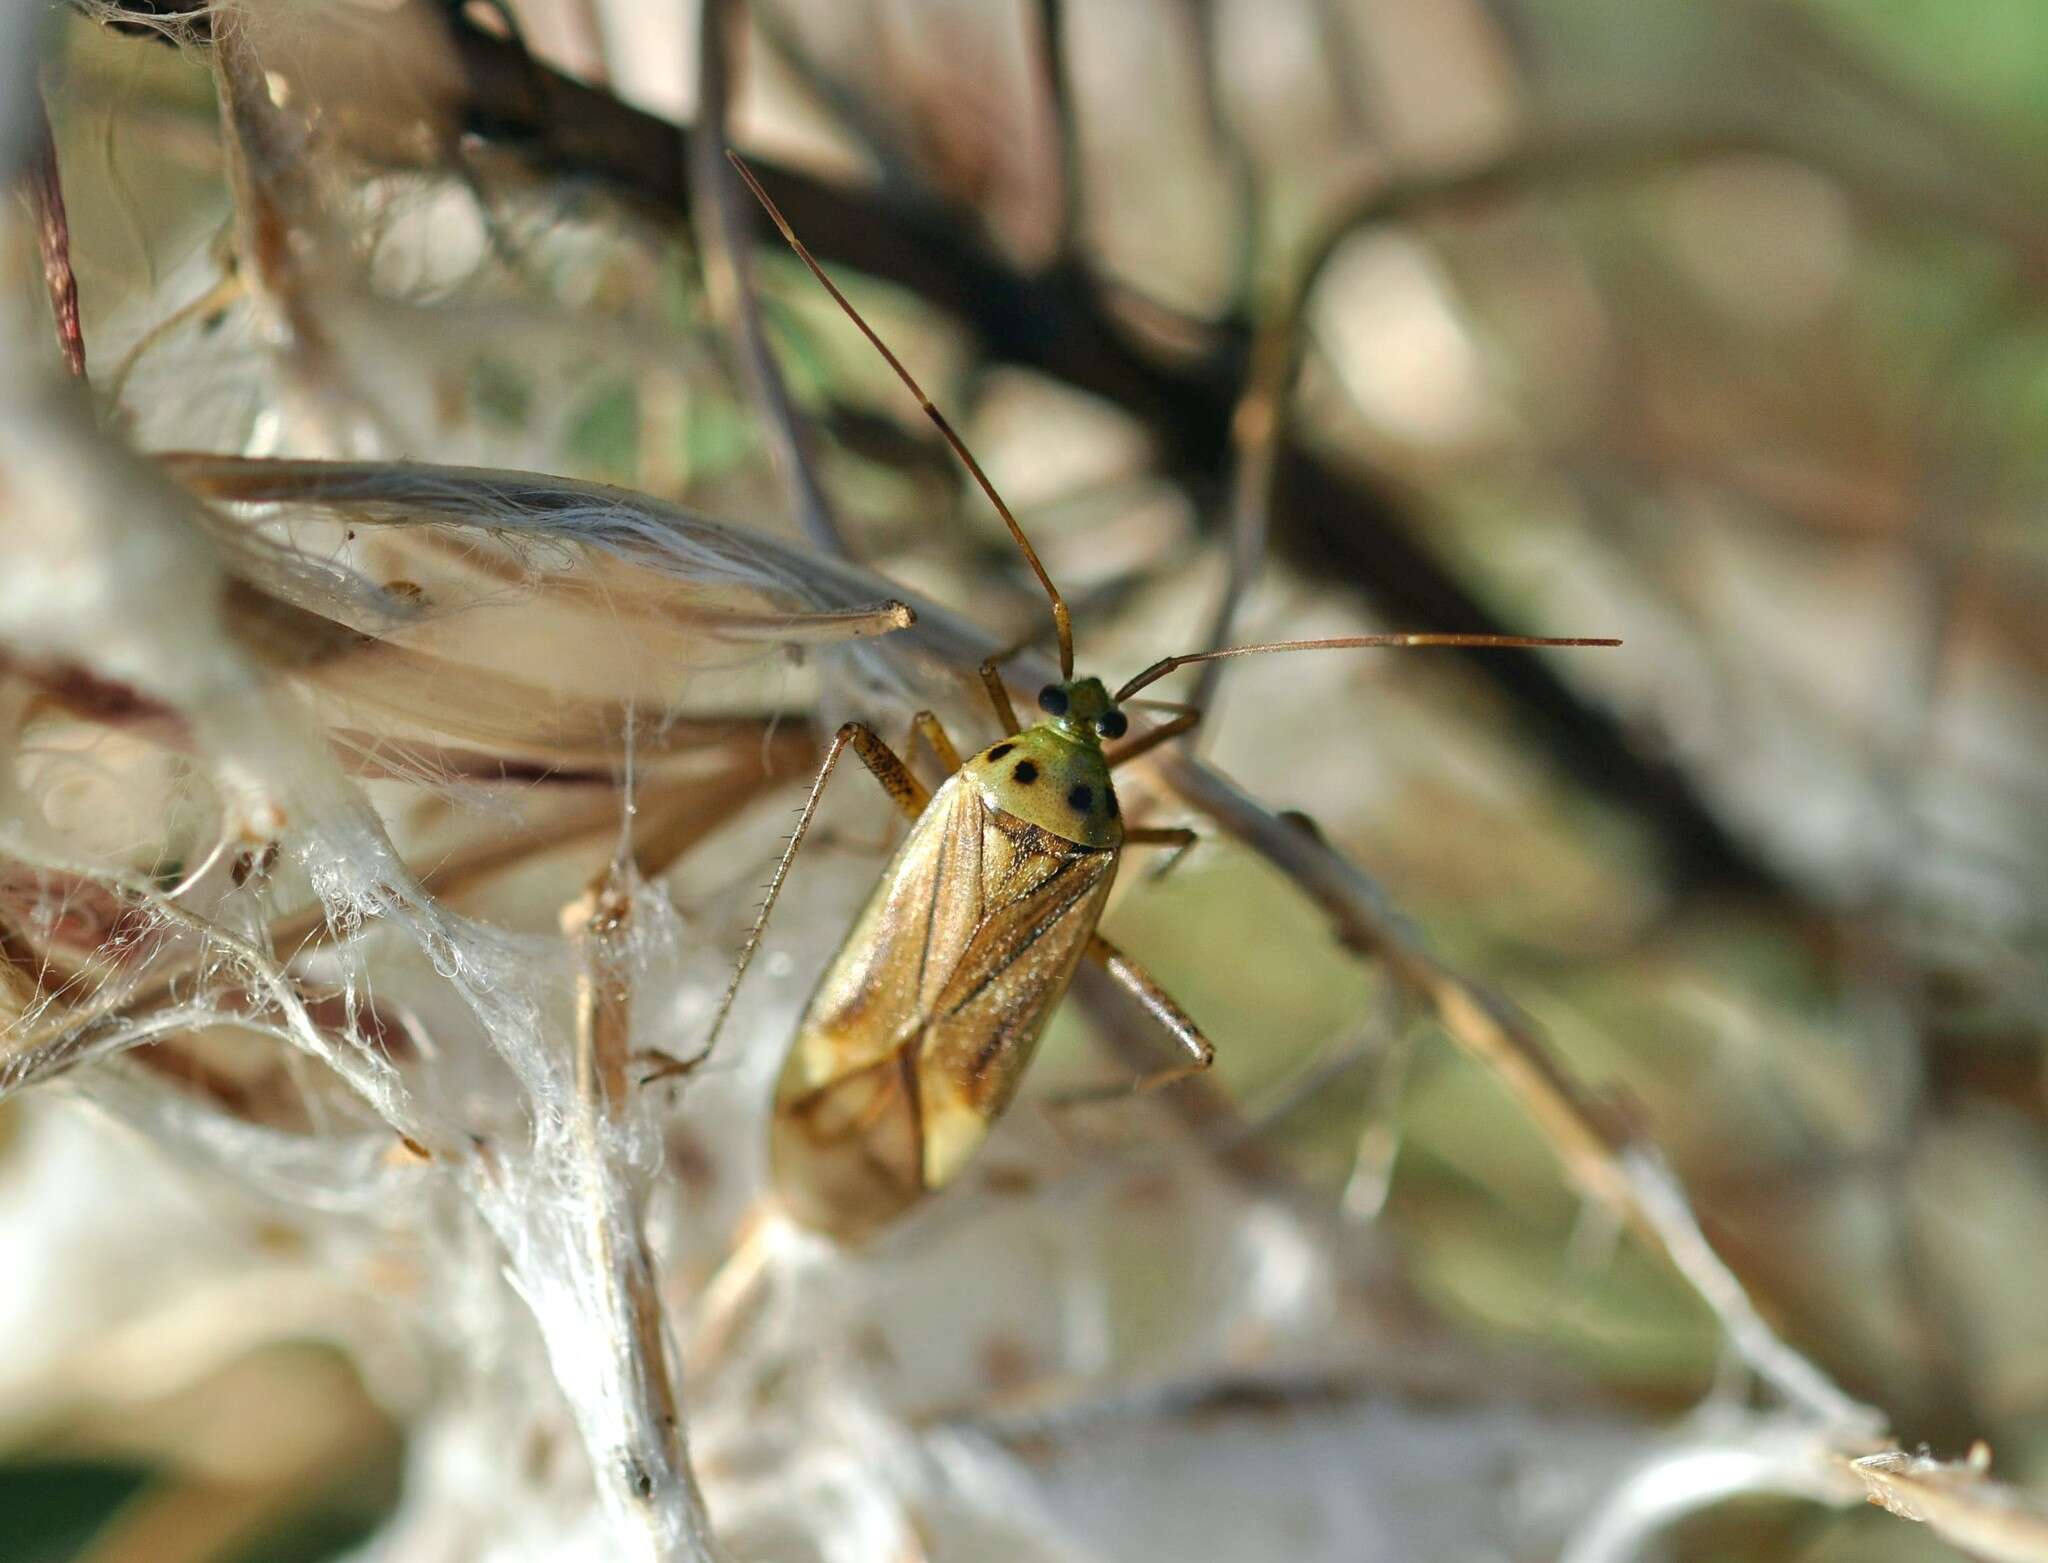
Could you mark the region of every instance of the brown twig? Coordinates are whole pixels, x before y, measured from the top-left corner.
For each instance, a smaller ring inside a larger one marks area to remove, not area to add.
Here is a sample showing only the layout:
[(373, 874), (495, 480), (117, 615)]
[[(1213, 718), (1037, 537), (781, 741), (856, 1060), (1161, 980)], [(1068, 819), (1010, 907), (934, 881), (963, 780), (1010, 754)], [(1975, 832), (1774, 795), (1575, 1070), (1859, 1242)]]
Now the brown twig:
[(337, 447), (352, 446), (361, 427), (374, 428), (392, 449), (406, 443), (374, 398), (368, 394), (332, 335), (316, 281), (326, 280), (347, 248), (333, 238), (323, 195), (306, 150), (314, 129), (306, 110), (290, 110), (273, 96), (267, 46), (273, 41), (261, 14), (234, 0), (224, 0), (210, 10), (212, 57), (234, 220), (235, 273), (268, 331), (279, 364), (308, 407), (315, 410)]
[(577, 1132), (589, 1200), (593, 1269), (610, 1291), (608, 1310), (626, 1326), (622, 1344), (628, 1358), (628, 1379), (642, 1406), (643, 1419), (655, 1428), (664, 1482), (695, 1491), (687, 1460), (664, 1316), (637, 1200), (624, 1188), (618, 1146), (629, 1108), (632, 980), (631, 939), (635, 885), (631, 873), (616, 859), (591, 882), (585, 894), (562, 909), (561, 927), (577, 957), (576, 1036)]
[(1048, 109), (1053, 125), (1060, 171), (1060, 212), (1055, 247), (1056, 254), (1072, 254), (1080, 231), (1083, 208), (1082, 188), (1083, 160), (1080, 130), (1067, 63), (1066, 0), (1039, 0), (1035, 8), (1036, 44)]
[(688, 142), (688, 205), (707, 294), (760, 416), (775, 466), (802, 528), (816, 546), (842, 558), (848, 556), (844, 534), (819, 483), (805, 428), (790, 398), (785, 381), (767, 343), (752, 282), (748, 243), (752, 207), (743, 200), (725, 154), (732, 59), (738, 40), (732, 36), (732, 24), (740, 10), (739, 0), (699, 0), (697, 99), (700, 129)]
[[(1271, 506), (1276, 463), (1283, 435), (1285, 409), (1297, 361), (1293, 335), (1268, 327), (1257, 338), (1246, 389), (1233, 416), (1231, 429), (1232, 463), (1229, 512), (1231, 545), (1228, 580), (1203, 644), (1217, 649), (1230, 643), (1238, 609), (1266, 557), (1271, 521)], [(1226, 664), (1220, 661), (1204, 665), (1189, 702), (1209, 713)], [(1189, 740), (1199, 748), (1206, 733), (1216, 730), (1213, 721)]]
[(1341, 943), (1384, 962), (1396, 980), (1425, 1000), (1448, 1036), (1510, 1090), (1551, 1145), (1571, 1183), (1670, 1260), (1713, 1310), (1740, 1359), (1802, 1411), (1827, 1426), (1867, 1433), (1882, 1425), (1882, 1416), (1846, 1395), (1767, 1326), (1741, 1284), (1709, 1245), (1679, 1187), (1652, 1146), (1632, 1133), (1622, 1117), (1588, 1097), (1552, 1055), (1536, 1029), (1511, 1005), (1430, 955), (1416, 931), (1394, 913), (1372, 881), (1316, 837), (1272, 815), (1214, 771), (1168, 749), (1145, 762), (1167, 787), (1290, 877), (1329, 917)]

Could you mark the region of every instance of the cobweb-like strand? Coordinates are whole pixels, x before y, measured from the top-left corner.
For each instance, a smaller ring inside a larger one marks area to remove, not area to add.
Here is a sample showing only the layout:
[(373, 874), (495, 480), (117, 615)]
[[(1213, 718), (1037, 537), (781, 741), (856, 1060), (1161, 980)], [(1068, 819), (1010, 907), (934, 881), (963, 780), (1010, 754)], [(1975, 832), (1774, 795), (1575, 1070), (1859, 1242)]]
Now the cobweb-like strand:
[[(426, 895), (370, 812), (274, 693), (245, 667), (205, 605), (222, 601), (220, 568), (177, 494), (100, 443), (71, 406), (0, 404), (0, 464), (41, 503), (13, 510), (42, 517), (45, 536), (8, 538), (16, 566), (0, 599), (0, 638), (20, 653), (68, 662), (131, 686), (180, 713), (235, 804), (244, 836), (280, 840), (300, 865), (331, 929), (389, 926), (408, 936), (460, 998), (516, 1082), (524, 1121), (509, 1144), (421, 1103), (376, 1049), (330, 1043), (263, 951), (244, 951), (236, 962), (274, 1001), (289, 1034), (327, 1061), (404, 1140), (452, 1168), (499, 1238), (511, 1279), (530, 1305), (591, 1453), (593, 1474), (619, 1529), (649, 1561), (716, 1556), (683, 1448), (680, 1418), (651, 1408), (617, 1269), (641, 1252), (635, 1213), (649, 1158), (630, 1135), (572, 1133), (580, 1107), (568, 1053), (545, 1022), (532, 943), (454, 914)], [(146, 903), (155, 893), (129, 886)]]

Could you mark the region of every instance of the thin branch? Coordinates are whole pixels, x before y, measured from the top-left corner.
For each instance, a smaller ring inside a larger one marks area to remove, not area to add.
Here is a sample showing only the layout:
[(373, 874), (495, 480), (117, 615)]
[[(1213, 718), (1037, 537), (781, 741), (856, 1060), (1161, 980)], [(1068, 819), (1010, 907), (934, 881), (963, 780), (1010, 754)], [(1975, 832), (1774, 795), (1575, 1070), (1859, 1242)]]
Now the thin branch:
[(614, 1348), (624, 1354), (626, 1390), (638, 1403), (628, 1425), (651, 1430), (656, 1470), (636, 1467), (628, 1483), (632, 1499), (651, 1506), (664, 1493), (681, 1505), (684, 1528), (700, 1533), (705, 1529), (703, 1502), (687, 1457), (668, 1331), (638, 1199), (628, 1187), (622, 1157), (628, 1113), (632, 985), (631, 929), (637, 883), (616, 858), (561, 915), (561, 927), (577, 958), (576, 1039), (577, 1138), (588, 1213), (592, 1271), (606, 1291), (602, 1309), (621, 1329)]
[(753, 207), (740, 196), (734, 172), (724, 155), (730, 106), (728, 84), (736, 41), (731, 32), (740, 0), (699, 0), (697, 99), (701, 130), (688, 141), (688, 206), (707, 294), (759, 414), (775, 465), (803, 531), (815, 545), (838, 557), (849, 557), (845, 536), (817, 479), (813, 452), (780, 370), (768, 346), (752, 281), (748, 241)]
[(1076, 250), (1083, 212), (1083, 152), (1077, 112), (1066, 61), (1067, 31), (1065, 24), (1066, 0), (1038, 0), (1035, 10), (1037, 52), (1060, 165), (1060, 218), (1054, 252), (1065, 256)]
[(1225, 19), (1215, 0), (1190, 0), (1184, 7), (1186, 21), (1198, 59), (1202, 115), (1213, 154), (1230, 186), (1237, 207), (1230, 228), (1235, 237), (1228, 295), (1241, 303), (1254, 295), (1257, 269), (1267, 226), (1261, 166), (1235, 125), (1227, 105), (1226, 70), (1220, 31)]
[(1555, 1151), (1570, 1182), (1669, 1258), (1715, 1312), (1732, 1347), (1756, 1374), (1817, 1423), (1863, 1437), (1883, 1425), (1882, 1414), (1853, 1400), (1769, 1329), (1739, 1281), (1713, 1252), (1663, 1159), (1612, 1112), (1589, 1098), (1555, 1059), (1531, 1023), (1508, 1002), (1467, 979), (1429, 953), (1417, 932), (1393, 911), (1374, 882), (1316, 838), (1271, 814), (1216, 773), (1170, 750), (1144, 761), (1167, 787), (1286, 874), (1329, 915), (1338, 937), (1350, 950), (1382, 960), (1398, 981), (1425, 1000), (1450, 1038), (1509, 1088)]
[[(1246, 390), (1233, 415), (1231, 430), (1232, 462), (1229, 515), (1231, 549), (1227, 582), (1203, 644), (1214, 650), (1230, 643), (1238, 609), (1267, 555), (1273, 487), (1287, 401), (1298, 360), (1294, 337), (1268, 326), (1256, 339)], [(1220, 660), (1205, 665), (1189, 702), (1210, 713), (1226, 663)], [(1213, 720), (1190, 740), (1198, 748), (1216, 728)]]

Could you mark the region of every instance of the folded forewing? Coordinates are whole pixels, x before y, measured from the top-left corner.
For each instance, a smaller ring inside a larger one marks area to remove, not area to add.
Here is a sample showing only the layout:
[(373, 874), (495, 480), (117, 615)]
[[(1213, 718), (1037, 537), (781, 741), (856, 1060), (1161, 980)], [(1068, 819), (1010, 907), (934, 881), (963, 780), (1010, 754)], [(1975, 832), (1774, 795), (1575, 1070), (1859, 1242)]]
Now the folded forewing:
[(831, 1179), (843, 1186), (811, 1194), (866, 1211), (884, 1203), (900, 1207), (951, 1178), (1009, 1099), (1051, 1007), (1063, 993), (1099, 919), (1118, 853), (1081, 847), (985, 805), (977, 788), (956, 775), (934, 797), (891, 862), (867, 907), (812, 998), (778, 1089), (777, 1181)]
[(1097, 925), (1113, 879), (1114, 850), (1085, 849), (1011, 817), (992, 813), (984, 833), (984, 861), (991, 866), (983, 919), (957, 961), (925, 1029), (921, 1051), (926, 1187), (947, 1183), (985, 1136), (989, 1123), (1009, 1104), (1053, 1006), (1064, 993)]

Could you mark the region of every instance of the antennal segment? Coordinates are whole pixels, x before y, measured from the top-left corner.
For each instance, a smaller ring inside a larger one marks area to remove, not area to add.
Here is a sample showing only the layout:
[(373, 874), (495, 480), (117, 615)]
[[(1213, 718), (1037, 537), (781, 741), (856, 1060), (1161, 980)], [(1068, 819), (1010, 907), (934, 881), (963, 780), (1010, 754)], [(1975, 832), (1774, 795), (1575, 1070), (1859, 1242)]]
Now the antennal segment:
[(1486, 634), (1432, 633), (1399, 633), (1252, 644), (1163, 658), (1128, 681), (1112, 698), (1120, 704), (1137, 692), (1182, 667), (1246, 655), (1307, 650), (1388, 647), (1481, 647), (1504, 648), (1568, 647), (1614, 647), (1623, 644), (1619, 639), (1576, 637), (1532, 637)]
[(1057, 637), (1062, 677), (1071, 680), (1074, 669), (1072, 630), (1069, 610), (1024, 531), (962, 439), (902, 363), (834, 283), (798, 236), (746, 163), (730, 148), (725, 154), (792, 249), (904, 383), (996, 509), (1048, 597)]

